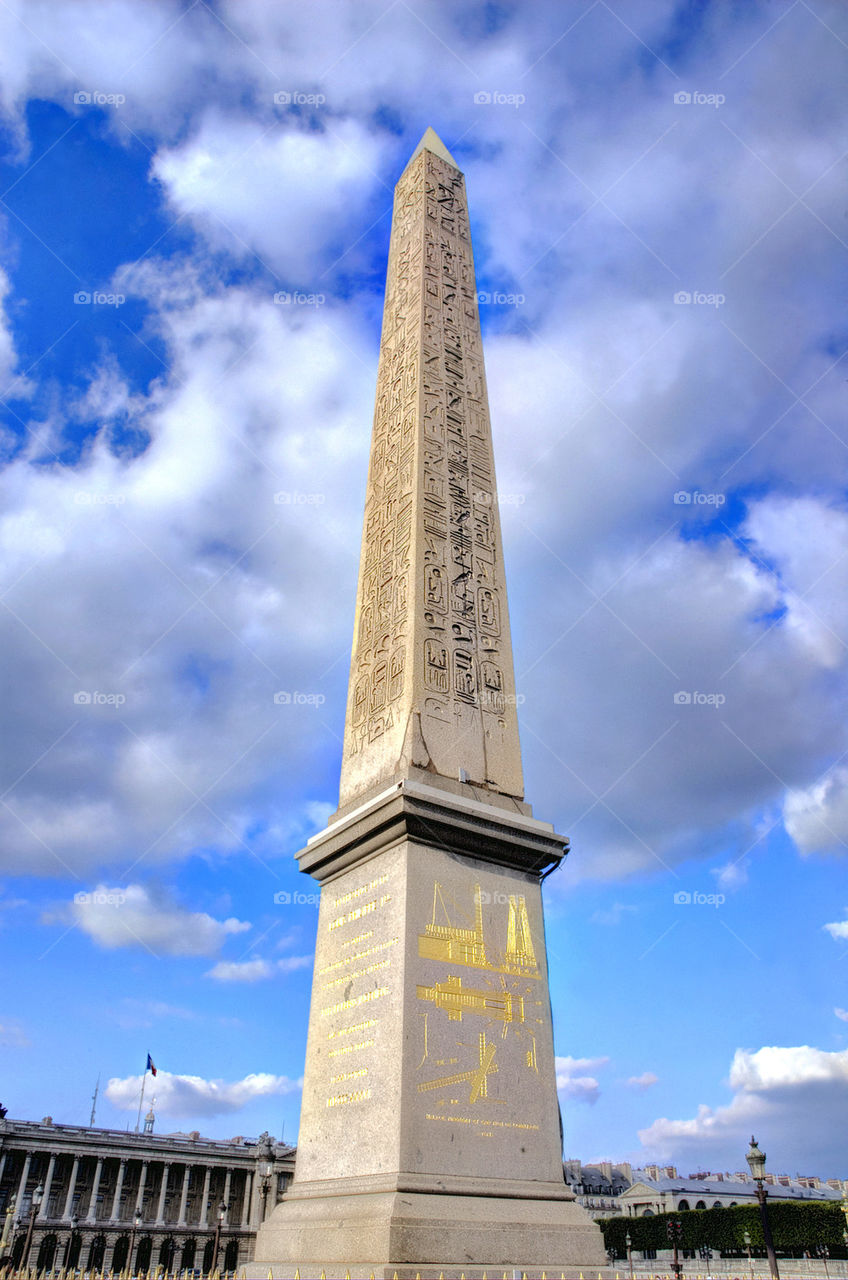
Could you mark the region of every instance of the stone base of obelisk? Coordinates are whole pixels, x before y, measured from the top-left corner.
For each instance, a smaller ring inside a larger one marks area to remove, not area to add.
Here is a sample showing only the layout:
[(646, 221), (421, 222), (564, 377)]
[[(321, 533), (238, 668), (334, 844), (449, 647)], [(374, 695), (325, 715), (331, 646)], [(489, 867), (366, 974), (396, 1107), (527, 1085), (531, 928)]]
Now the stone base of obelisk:
[(351, 1280), (370, 1277), (433, 1280), (441, 1274), (479, 1280), (485, 1271), (492, 1277), (532, 1270), (574, 1276), (581, 1270), (595, 1271), (607, 1265), (601, 1236), (597, 1226), (574, 1200), (515, 1198), (396, 1191), (392, 1192), (284, 1199), (264, 1225), (258, 1239), (253, 1274), (262, 1280), (292, 1280), (297, 1270), (302, 1280), (350, 1275)]

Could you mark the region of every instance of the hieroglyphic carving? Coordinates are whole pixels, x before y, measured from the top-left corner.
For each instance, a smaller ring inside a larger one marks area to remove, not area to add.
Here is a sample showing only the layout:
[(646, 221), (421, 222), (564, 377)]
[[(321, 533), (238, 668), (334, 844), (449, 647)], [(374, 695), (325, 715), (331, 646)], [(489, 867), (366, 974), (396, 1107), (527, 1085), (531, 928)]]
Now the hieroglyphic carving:
[[(409, 164), (396, 189), (365, 515), (362, 558), (342, 778), (343, 802), (390, 771), (399, 759), (410, 712), (419, 711), (425, 742), (428, 722), (441, 726), (441, 751), (432, 768), (521, 796), (521, 778), (495, 480), (474, 271), (463, 177), (445, 158), (423, 148)], [(456, 749), (444, 737), (445, 723), (457, 727)]]

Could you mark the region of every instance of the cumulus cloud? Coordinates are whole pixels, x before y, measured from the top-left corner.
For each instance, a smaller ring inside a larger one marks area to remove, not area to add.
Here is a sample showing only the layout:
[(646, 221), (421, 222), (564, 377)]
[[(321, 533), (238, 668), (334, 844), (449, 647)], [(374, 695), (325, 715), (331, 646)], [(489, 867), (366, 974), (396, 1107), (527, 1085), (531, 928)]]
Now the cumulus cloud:
[(737, 1049), (731, 1064), (728, 1082), (734, 1096), (729, 1103), (715, 1107), (701, 1103), (695, 1116), (684, 1120), (658, 1119), (638, 1134), (648, 1156), (683, 1164), (709, 1163), (714, 1167), (739, 1167), (741, 1136), (751, 1132), (767, 1134), (771, 1169), (811, 1168), (839, 1169), (843, 1158), (839, 1136), (848, 1121), (848, 1050), (829, 1052), (809, 1046), (784, 1047), (768, 1046), (755, 1051)]
[(629, 1077), (626, 1082), (627, 1086), (643, 1092), (659, 1082), (659, 1077), (652, 1072), (646, 1071), (640, 1075)]
[(585, 1058), (563, 1057), (557, 1056), (555, 1060), (557, 1089), (565, 1097), (594, 1105), (600, 1096), (600, 1085), (598, 1079), (592, 1074), (588, 1074), (609, 1065), (609, 1057)]
[(844, 852), (848, 846), (848, 768), (840, 767), (834, 769), (807, 788), (789, 790), (784, 801), (784, 822), (788, 832), (802, 853), (807, 854), (820, 851)]
[(220, 961), (204, 975), (220, 982), (244, 982), (251, 983), (310, 967), (312, 960), (312, 955), (286, 957), (273, 962), (258, 957), (250, 960), (232, 962)]
[(835, 940), (839, 940), (848, 939), (848, 919), (842, 921), (826, 923), (823, 927), (831, 936)]
[[(221, 1079), (205, 1079), (199, 1076), (174, 1074), (159, 1069), (155, 1081), (156, 1110), (177, 1117), (208, 1117), (235, 1112), (257, 1099), (286, 1095), (299, 1091), (303, 1081), (266, 1073), (252, 1073), (237, 1081), (228, 1082)], [(137, 1107), (143, 1077), (111, 1078), (105, 1090), (106, 1097), (119, 1109), (131, 1111)]]
[[(206, 956), (218, 952), (228, 937), (250, 929), (251, 925), (234, 917), (218, 920), (204, 912), (192, 912), (172, 902), (163, 894), (138, 883), (113, 888), (101, 883), (92, 891), (79, 891), (64, 914), (98, 945), (108, 950), (140, 946), (157, 955), (186, 956)], [(48, 914), (46, 923), (56, 918)]]
[(843, 1009), (835, 1006), (834, 1011), (835, 1016), (841, 1020), (848, 1022), (848, 1010)]

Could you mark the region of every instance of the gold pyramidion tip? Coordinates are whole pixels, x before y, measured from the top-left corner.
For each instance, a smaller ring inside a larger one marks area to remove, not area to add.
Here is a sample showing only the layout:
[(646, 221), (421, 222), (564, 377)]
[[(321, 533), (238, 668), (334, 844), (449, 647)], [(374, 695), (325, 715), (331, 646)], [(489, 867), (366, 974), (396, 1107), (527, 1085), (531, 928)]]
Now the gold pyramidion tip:
[(423, 150), (428, 150), (458, 170), (459, 166), (438, 135), (432, 128), (428, 127), (411, 156), (410, 162)]

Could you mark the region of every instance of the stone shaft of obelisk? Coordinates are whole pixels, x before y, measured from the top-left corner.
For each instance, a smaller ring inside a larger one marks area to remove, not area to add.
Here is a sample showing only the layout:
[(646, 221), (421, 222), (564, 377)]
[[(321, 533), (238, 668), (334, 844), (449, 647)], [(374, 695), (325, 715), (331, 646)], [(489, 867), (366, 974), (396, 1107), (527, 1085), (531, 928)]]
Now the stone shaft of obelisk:
[(359, 578), (340, 793), (342, 807), (393, 778), (427, 774), (433, 786), (446, 779), (520, 800), (523, 792), (512, 655), (499, 517), (474, 269), (463, 178), (436, 138), (431, 151), (426, 137), (396, 187)]

